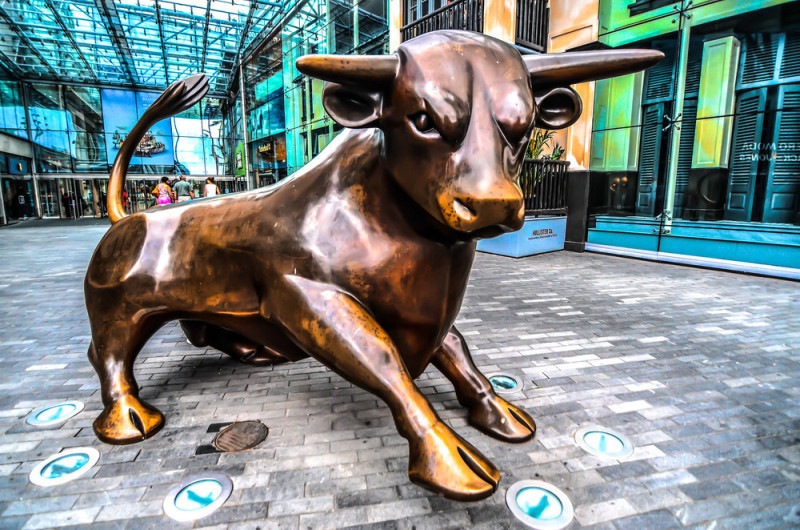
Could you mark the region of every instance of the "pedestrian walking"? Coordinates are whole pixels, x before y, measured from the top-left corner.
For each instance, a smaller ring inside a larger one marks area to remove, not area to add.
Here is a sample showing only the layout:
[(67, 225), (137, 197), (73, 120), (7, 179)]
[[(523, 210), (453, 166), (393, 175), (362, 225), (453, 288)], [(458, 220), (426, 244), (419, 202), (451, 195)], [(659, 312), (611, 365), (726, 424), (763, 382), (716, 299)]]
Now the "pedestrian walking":
[(185, 175), (180, 175), (178, 182), (174, 186), (174, 194), (178, 203), (187, 201), (195, 199), (194, 193), (192, 189), (192, 186), (188, 183)]

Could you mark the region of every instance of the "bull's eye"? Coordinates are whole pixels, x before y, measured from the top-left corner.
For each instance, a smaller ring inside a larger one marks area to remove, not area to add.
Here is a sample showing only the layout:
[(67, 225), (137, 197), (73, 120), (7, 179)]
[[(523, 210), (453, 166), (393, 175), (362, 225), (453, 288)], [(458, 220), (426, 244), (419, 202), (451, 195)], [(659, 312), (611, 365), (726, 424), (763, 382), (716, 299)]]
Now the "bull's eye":
[(420, 112), (415, 115), (411, 117), (411, 121), (414, 126), (419, 132), (424, 134), (437, 133), (435, 126), (431, 117), (427, 113), (423, 112)]

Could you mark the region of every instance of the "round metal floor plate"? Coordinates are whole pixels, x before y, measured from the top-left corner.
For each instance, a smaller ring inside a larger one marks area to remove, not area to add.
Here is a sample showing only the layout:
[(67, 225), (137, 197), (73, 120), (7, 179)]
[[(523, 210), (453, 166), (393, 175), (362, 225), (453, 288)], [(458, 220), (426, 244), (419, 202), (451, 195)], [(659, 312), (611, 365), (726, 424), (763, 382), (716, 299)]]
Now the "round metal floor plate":
[(30, 483), (40, 486), (54, 486), (63, 484), (76, 479), (88, 472), (96, 463), (99, 459), (99, 453), (96, 449), (89, 447), (80, 447), (67, 449), (50, 457), (36, 465), (32, 470), (29, 476)]
[(81, 412), (84, 407), (84, 403), (76, 400), (72, 400), (38, 408), (29, 414), (26, 420), (27, 423), (34, 426), (49, 426), (61, 423)]
[(163, 509), (167, 516), (178, 521), (192, 521), (208, 516), (222, 506), (229, 497), (233, 489), (232, 481), (227, 476), (217, 473), (203, 473), (186, 478), (179, 484), (172, 488), (164, 500)]
[(506, 503), (514, 516), (528, 527), (541, 530), (557, 530), (566, 527), (572, 520), (574, 516), (574, 509), (570, 500), (564, 492), (555, 486), (539, 480), (525, 480), (514, 483), (506, 492)]
[(494, 374), (487, 377), (493, 388), (496, 393), (511, 393), (518, 392), (523, 390), (523, 382), (520, 378), (506, 374)]
[(213, 446), (218, 450), (224, 452), (236, 452), (251, 449), (259, 445), (267, 438), (269, 430), (266, 425), (258, 421), (244, 421), (242, 422), (236, 422), (224, 428), (218, 433), (213, 442)]
[(631, 455), (634, 448), (630, 439), (623, 434), (615, 430), (597, 426), (580, 428), (575, 434), (575, 440), (577, 445), (589, 453), (597, 457), (614, 459), (618, 460), (623, 459)]

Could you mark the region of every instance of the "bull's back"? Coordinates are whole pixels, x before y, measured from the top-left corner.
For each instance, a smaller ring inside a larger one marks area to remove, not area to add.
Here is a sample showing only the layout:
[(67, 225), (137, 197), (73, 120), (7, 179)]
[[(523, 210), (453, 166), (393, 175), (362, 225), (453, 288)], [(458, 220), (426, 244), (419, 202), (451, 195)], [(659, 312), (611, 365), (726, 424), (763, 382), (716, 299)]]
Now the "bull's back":
[(191, 202), (184, 207), (169, 207), (127, 217), (111, 227), (98, 246), (90, 264), (86, 279), (87, 303), (91, 303), (91, 295), (100, 291), (115, 291), (129, 303), (142, 306), (155, 305), (167, 307), (174, 313), (188, 312), (193, 313), (216, 312), (246, 313), (258, 310), (258, 297), (254, 294), (246, 243), (236, 240), (242, 225), (247, 224), (246, 219), (231, 219), (233, 213), (247, 215), (247, 208), (237, 208), (235, 200)]

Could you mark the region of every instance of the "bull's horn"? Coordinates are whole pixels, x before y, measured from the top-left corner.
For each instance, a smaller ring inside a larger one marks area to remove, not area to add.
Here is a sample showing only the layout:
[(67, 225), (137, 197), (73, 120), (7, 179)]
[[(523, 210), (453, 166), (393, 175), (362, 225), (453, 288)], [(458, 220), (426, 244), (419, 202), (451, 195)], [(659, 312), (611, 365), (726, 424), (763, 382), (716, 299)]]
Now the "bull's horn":
[(640, 49), (620, 49), (616, 50), (603, 50), (535, 55), (524, 55), (523, 59), (529, 70), (533, 87), (537, 88), (557, 86), (565, 86), (578, 83), (608, 78), (640, 71), (655, 64), (664, 58), (664, 54), (658, 50)]
[(365, 84), (380, 85), (391, 82), (395, 78), (399, 62), (397, 55), (305, 55), (296, 60), (296, 66), (299, 71), (307, 75), (323, 80), (343, 84)]

